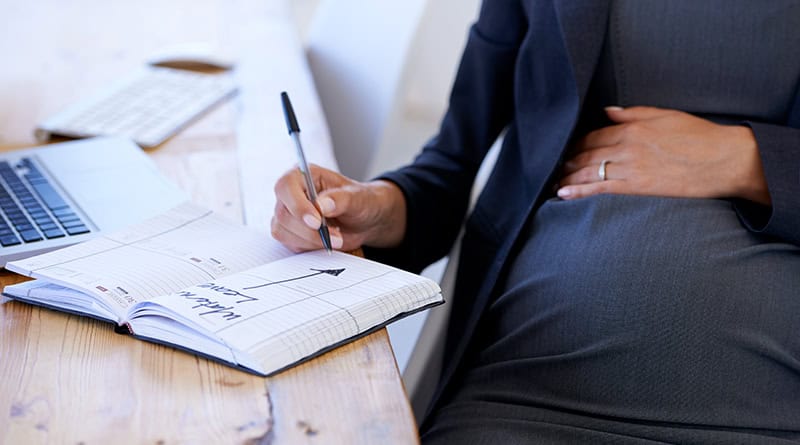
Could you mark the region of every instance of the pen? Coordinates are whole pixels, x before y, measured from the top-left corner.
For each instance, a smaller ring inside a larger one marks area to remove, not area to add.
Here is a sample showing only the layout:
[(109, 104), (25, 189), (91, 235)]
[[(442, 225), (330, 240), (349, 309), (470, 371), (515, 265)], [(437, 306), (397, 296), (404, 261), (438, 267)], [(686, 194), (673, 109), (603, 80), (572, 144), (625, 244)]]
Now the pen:
[(332, 251), (329, 231), (325, 218), (322, 214), (317, 202), (317, 196), (313, 180), (304, 153), (299, 137), (300, 129), (289, 98), (287, 92), (282, 92), (281, 97), (284, 113), (289, 134), (294, 139), (300, 169), (305, 179), (308, 198), (320, 214), (321, 224), (318, 230), (325, 250), (329, 253)]

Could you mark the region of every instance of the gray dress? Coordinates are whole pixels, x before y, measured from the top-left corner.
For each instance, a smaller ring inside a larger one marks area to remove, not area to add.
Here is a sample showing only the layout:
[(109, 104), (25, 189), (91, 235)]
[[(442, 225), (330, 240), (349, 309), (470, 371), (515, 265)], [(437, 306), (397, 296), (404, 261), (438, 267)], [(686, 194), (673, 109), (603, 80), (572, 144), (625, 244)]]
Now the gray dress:
[[(500, 293), (484, 315), (457, 392), (434, 415), (433, 427), (422, 436), (425, 443), (800, 443), (800, 247), (753, 234), (744, 228), (729, 200), (605, 195), (570, 201), (551, 198), (535, 213)], [(581, 134), (607, 124), (601, 111), (604, 105), (651, 105), (684, 110), (722, 122), (735, 122), (743, 118), (783, 124), (800, 77), (800, 1), (615, 0), (612, 7), (605, 47), (579, 127)]]

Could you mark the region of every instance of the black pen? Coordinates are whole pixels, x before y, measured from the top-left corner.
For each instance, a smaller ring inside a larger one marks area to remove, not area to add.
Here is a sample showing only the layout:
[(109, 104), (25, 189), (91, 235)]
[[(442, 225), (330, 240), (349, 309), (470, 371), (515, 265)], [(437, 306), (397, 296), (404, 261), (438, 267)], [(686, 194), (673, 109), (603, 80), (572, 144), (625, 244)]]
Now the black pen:
[(313, 180), (304, 153), (299, 136), (300, 130), (289, 98), (287, 92), (282, 92), (281, 97), (284, 113), (289, 134), (294, 139), (300, 169), (304, 176), (306, 184), (308, 198), (320, 214), (321, 224), (318, 230), (324, 247), (328, 253), (332, 252), (329, 230), (324, 217), (317, 202), (317, 196)]

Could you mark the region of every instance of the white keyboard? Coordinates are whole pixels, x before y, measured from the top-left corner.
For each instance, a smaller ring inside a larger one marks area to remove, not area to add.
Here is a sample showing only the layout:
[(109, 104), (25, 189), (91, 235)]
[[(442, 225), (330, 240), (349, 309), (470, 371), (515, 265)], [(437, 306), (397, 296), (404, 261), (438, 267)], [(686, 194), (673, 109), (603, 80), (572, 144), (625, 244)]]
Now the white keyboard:
[(109, 135), (126, 136), (143, 147), (152, 147), (158, 145), (187, 125), (195, 118), (216, 104), (233, 95), (237, 91), (230, 74), (206, 74), (168, 68), (147, 66), (57, 113), (40, 123), (35, 130), (37, 140), (46, 141), (52, 134), (77, 138)]

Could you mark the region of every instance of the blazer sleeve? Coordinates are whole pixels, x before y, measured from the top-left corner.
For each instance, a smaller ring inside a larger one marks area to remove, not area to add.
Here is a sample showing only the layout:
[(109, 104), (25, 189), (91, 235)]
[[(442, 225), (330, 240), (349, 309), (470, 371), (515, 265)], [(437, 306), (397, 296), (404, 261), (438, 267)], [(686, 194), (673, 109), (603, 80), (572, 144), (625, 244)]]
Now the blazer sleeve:
[(736, 209), (745, 226), (751, 231), (775, 237), (800, 246), (800, 129), (778, 125), (747, 122), (756, 137), (772, 203), (770, 208), (743, 201), (736, 203)]
[(379, 177), (397, 184), (404, 194), (407, 207), (407, 229), (400, 247), (388, 249), (377, 249), (364, 246), (366, 256), (416, 272), (447, 254), (458, 235), (468, 207), (469, 197), (475, 176), (486, 153), (513, 115), (514, 105), (513, 92), (514, 68), (520, 44), (527, 30), (527, 22), (519, 0), (484, 1), (477, 22), (472, 25), (451, 92), (448, 109), (441, 122), (438, 134), (427, 143), (412, 164)]

